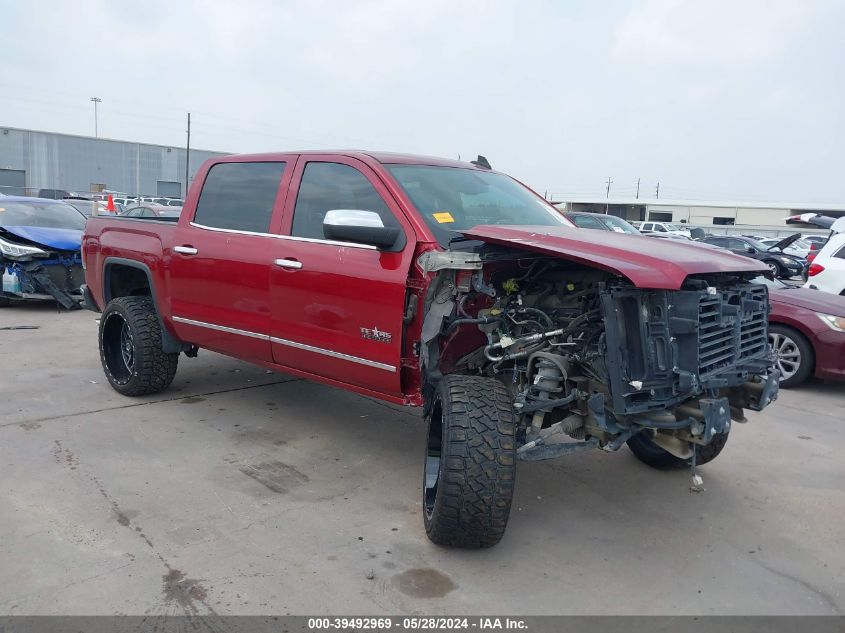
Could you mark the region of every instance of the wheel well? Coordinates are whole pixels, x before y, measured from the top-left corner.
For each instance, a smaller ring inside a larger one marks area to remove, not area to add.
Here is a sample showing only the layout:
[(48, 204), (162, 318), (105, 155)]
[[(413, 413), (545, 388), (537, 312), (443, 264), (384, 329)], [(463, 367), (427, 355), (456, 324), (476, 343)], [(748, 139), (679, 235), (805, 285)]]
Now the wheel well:
[(133, 266), (122, 264), (113, 264), (108, 267), (107, 282), (107, 294), (106, 301), (116, 298), (126, 296), (151, 296), (151, 290), (148, 276), (144, 270)]

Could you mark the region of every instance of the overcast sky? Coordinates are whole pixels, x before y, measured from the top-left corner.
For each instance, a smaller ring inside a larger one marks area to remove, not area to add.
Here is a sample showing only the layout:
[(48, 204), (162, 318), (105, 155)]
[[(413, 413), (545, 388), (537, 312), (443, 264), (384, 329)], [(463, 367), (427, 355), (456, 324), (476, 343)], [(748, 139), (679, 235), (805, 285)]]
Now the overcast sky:
[(185, 113), (192, 112), (192, 147), (241, 152), (337, 147), (391, 150), (471, 159), (479, 153), (542, 193), (603, 195), (605, 179), (612, 177), (611, 195), (633, 195), (638, 177), (642, 179), (641, 197), (651, 197), (659, 180), (662, 198), (845, 202), (845, 2), (839, 0), (582, 2), (419, 0), (256, 2), (250, 0), (207, 2), (77, 0), (4, 3), (0, 33), (0, 125), (92, 136), (94, 126), (92, 96), (99, 96), (99, 136), (172, 145), (185, 145)]

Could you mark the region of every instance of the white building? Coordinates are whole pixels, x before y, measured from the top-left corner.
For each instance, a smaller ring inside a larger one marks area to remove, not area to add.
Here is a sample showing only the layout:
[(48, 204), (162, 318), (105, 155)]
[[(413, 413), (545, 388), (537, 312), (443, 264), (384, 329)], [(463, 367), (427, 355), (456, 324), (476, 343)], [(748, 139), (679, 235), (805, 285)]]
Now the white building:
[(610, 214), (632, 221), (648, 221), (683, 222), (698, 226), (727, 226), (734, 225), (784, 227), (786, 217), (803, 213), (816, 213), (836, 217), (845, 216), (845, 204), (778, 203), (770, 202), (739, 202), (614, 198), (571, 198), (553, 203), (564, 211), (581, 211)]

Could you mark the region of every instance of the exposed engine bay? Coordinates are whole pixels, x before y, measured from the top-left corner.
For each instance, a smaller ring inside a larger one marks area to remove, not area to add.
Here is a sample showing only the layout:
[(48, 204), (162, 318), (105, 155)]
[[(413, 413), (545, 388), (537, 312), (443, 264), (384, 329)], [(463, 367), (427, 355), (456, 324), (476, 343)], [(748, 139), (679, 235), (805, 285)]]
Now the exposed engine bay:
[(732, 421), (745, 422), (743, 409), (760, 410), (776, 398), (778, 382), (767, 343), (768, 288), (750, 281), (759, 273), (719, 273), (689, 276), (680, 290), (640, 289), (620, 275), (562, 259), (500, 246), (484, 245), (473, 252), (453, 251), (425, 254), (420, 263), (428, 271), (438, 271), (426, 299), (426, 316), (423, 324), (421, 358), (429, 385), (449, 373), (469, 373), (498, 378), (509, 387), (519, 419), (517, 431), (517, 457), (527, 460), (546, 459), (589, 448), (618, 449), (634, 435), (646, 430), (654, 443), (675, 456), (685, 460), (720, 434), (728, 434)]
[(84, 281), (84, 274), (79, 250), (60, 250), (15, 236), (15, 242), (4, 238), (4, 232), (0, 228), (0, 274), (2, 278), (0, 298), (25, 299), (52, 299), (65, 309), (78, 309), (81, 298), (80, 287)]

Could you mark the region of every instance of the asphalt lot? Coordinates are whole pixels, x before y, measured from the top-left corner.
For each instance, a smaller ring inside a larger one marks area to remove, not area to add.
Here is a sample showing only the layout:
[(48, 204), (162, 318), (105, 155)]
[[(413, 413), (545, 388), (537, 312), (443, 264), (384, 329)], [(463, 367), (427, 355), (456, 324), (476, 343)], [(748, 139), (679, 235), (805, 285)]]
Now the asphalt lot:
[(425, 538), (419, 504), (424, 430), (418, 411), (391, 406), (201, 351), (198, 359), (182, 358), (174, 386), (158, 396), (129, 400), (112, 391), (103, 377), (97, 352), (95, 315), (88, 312), (59, 313), (49, 305), (0, 309), (0, 326), (35, 325), (37, 330), (0, 330), (0, 535), (0, 614), (383, 614), (845, 614), (845, 485), (845, 386), (816, 383), (784, 393), (770, 409), (736, 428), (721, 458), (702, 468), (706, 493), (689, 492), (689, 473), (661, 473), (642, 465), (627, 451), (579, 454), (564, 460), (521, 465), (510, 527), (501, 545), (486, 551), (445, 550)]

